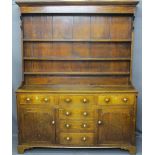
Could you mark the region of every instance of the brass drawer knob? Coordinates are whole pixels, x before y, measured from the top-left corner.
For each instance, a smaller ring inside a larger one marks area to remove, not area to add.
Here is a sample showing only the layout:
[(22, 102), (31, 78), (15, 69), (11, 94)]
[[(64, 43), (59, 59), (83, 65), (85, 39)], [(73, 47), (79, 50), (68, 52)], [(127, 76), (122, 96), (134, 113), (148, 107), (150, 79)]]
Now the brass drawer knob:
[(30, 101), (31, 99), (30, 98), (26, 98), (26, 101)]
[(102, 121), (100, 119), (98, 122), (98, 125), (101, 125), (102, 123)]
[(83, 126), (81, 127), (86, 128), (87, 126), (87, 124), (85, 123), (81, 125)]
[(88, 103), (88, 99), (86, 98), (84, 98), (83, 101), (83, 103)]
[(67, 128), (70, 128), (70, 124), (65, 124), (66, 129)]
[(86, 137), (82, 137), (82, 141), (86, 141), (88, 139)]
[(83, 115), (86, 116), (89, 114), (87, 112), (83, 112)]
[(105, 102), (108, 103), (109, 103), (110, 99), (111, 98), (105, 98)]
[(66, 103), (70, 103), (71, 101), (71, 99), (70, 98), (66, 98), (65, 101)]
[(71, 141), (71, 137), (66, 137), (67, 142), (68, 141)]
[(126, 102), (128, 101), (128, 98), (123, 98), (123, 101)]
[(49, 99), (48, 98), (44, 98), (44, 100), (46, 103)]
[(67, 116), (71, 115), (71, 113), (67, 111), (65, 114)]
[(55, 125), (55, 121), (53, 119), (52, 124), (53, 125)]

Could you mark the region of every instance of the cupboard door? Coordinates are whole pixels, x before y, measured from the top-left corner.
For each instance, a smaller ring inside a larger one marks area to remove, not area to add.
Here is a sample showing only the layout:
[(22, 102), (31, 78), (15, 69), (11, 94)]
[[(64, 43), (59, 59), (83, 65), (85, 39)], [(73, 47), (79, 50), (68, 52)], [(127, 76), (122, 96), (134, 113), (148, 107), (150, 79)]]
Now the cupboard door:
[(116, 107), (108, 106), (110, 107), (106, 107), (101, 110), (99, 110), (98, 130), (98, 143), (101, 144), (126, 144), (131, 143), (132, 139), (132, 137), (134, 134), (134, 130), (133, 112), (132, 108), (123, 106)]
[(19, 141), (20, 139), (20, 143), (37, 143), (42, 144), (40, 143), (50, 144), (55, 143), (55, 119), (54, 114), (55, 116), (55, 110), (50, 107), (49, 108), (41, 106), (35, 107), (37, 106), (26, 107), (22, 107), (22, 105), (19, 109), (19, 118), (20, 124), (19, 122), (20, 127), (19, 128), (20, 136)]

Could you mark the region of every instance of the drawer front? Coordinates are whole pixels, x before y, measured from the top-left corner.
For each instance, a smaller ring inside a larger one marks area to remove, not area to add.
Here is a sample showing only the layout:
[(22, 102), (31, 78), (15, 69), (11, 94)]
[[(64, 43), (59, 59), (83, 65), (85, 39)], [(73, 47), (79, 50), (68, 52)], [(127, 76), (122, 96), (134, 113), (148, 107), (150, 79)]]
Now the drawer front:
[(65, 145), (75, 145), (79, 146), (92, 145), (94, 144), (94, 133), (60, 133), (60, 144)]
[(45, 104), (54, 103), (54, 96), (52, 96), (48, 94), (36, 94), (32, 93), (34, 94), (27, 94), (17, 95), (17, 97), (20, 105), (21, 104)]
[(83, 132), (93, 132), (95, 128), (95, 124), (96, 125), (94, 121), (92, 120), (93, 121), (87, 120), (80, 121), (64, 120), (60, 120), (59, 124), (59, 128), (61, 132), (80, 132), (78, 131)]
[(75, 108), (73, 109), (59, 109), (59, 119), (91, 119), (95, 118), (96, 111), (91, 109), (85, 108), (81, 109)]
[(98, 104), (101, 105), (105, 105), (118, 104), (125, 105), (134, 104), (135, 100), (135, 95), (133, 94), (134, 95), (130, 94), (113, 94), (115, 95), (111, 94), (106, 94), (104, 95), (100, 95), (98, 98)]
[(78, 96), (70, 95), (63, 95), (65, 96), (60, 96), (59, 101), (59, 105), (63, 107), (70, 106), (68, 107), (75, 106), (73, 107), (78, 106), (88, 106), (95, 105), (95, 103), (94, 96), (90, 96), (84, 95), (80, 96), (76, 95)]

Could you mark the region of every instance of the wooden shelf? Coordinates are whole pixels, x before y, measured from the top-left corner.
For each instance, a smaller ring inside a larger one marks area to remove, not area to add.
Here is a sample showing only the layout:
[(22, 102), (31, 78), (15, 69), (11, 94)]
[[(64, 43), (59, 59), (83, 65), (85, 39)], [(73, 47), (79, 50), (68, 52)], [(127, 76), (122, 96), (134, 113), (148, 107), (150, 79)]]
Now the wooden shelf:
[(99, 39), (95, 40), (91, 39), (92, 40), (78, 39), (62, 39), (64, 40), (58, 39), (23, 39), (24, 42), (130, 42), (133, 40), (129, 39), (116, 39), (112, 40), (108, 39)]
[(72, 61), (129, 61), (132, 59), (128, 58), (57, 58), (43, 57), (24, 57), (24, 60), (36, 60), (41, 61), (39, 60), (44, 61), (51, 61), (49, 60), (56, 61), (69, 61), (67, 60)]
[(107, 75), (128, 75), (131, 73), (129, 72), (113, 72), (109, 73), (103, 72), (105, 73), (99, 72), (24, 72), (25, 75), (92, 75), (96, 76), (100, 75), (98, 76)]

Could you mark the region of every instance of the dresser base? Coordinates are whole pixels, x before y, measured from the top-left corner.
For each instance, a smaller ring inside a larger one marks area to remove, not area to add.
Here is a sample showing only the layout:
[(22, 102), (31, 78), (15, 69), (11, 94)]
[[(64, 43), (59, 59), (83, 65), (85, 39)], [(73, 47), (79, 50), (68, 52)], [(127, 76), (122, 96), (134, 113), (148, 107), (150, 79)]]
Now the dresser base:
[(18, 145), (17, 149), (19, 154), (24, 154), (24, 151), (29, 149), (36, 148), (87, 148), (91, 149), (96, 148), (104, 148), (102, 149), (107, 148), (120, 148), (120, 149), (129, 151), (130, 155), (136, 155), (136, 146), (126, 146), (128, 145), (120, 146), (122, 145), (118, 146), (119, 145), (115, 146), (114, 145), (112, 146), (88, 146), (90, 147), (86, 146), (85, 147), (81, 146), (83, 147), (77, 146), (62, 146), (54, 145), (50, 146), (49, 144), (49, 146), (37, 145)]

